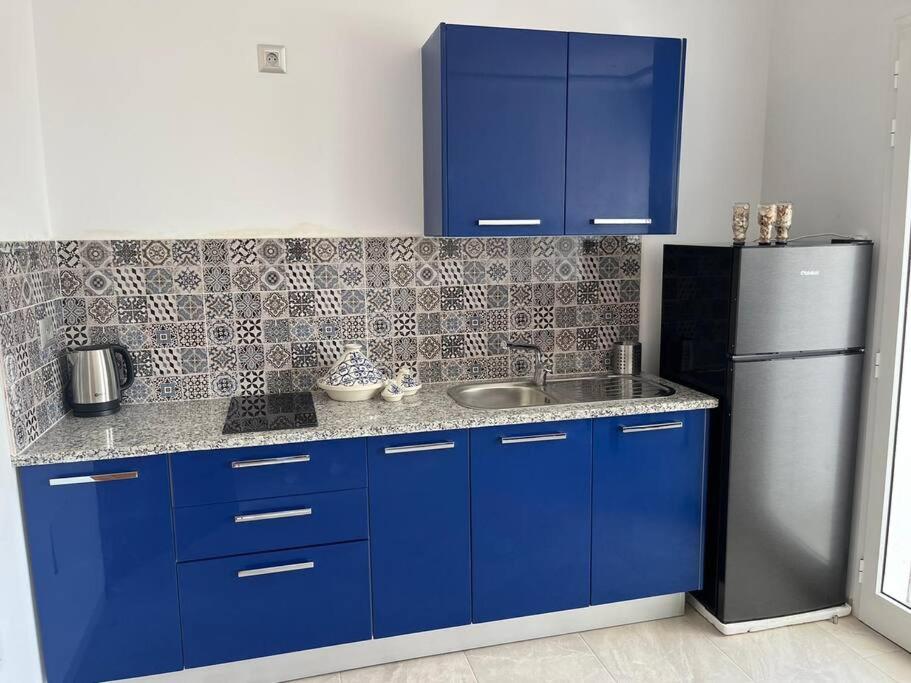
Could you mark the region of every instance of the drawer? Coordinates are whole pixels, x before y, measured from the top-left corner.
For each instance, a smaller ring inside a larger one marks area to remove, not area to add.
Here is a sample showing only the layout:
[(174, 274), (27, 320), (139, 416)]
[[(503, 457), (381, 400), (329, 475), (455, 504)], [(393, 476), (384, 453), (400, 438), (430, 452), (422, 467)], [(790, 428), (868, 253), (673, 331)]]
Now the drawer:
[(178, 508), (175, 511), (175, 518), (178, 562), (240, 554), (366, 539), (368, 534), (367, 494), (365, 489), (353, 490)]
[(178, 564), (178, 576), (185, 666), (196, 667), (369, 639), (371, 635), (368, 547), (365, 541)]
[(210, 451), (176, 454), (171, 456), (174, 505), (178, 507), (286, 496), (366, 487), (366, 439), (360, 438), (236, 449), (222, 449)]

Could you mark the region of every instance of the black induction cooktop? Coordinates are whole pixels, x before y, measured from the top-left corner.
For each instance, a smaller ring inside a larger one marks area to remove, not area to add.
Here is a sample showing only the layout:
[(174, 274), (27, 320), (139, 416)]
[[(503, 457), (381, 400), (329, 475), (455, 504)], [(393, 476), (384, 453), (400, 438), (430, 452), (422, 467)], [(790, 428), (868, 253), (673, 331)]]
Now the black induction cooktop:
[(223, 434), (231, 434), (277, 430), (317, 426), (317, 418), (312, 396), (309, 391), (299, 393), (285, 393), (250, 396), (233, 397), (229, 405), (223, 430)]

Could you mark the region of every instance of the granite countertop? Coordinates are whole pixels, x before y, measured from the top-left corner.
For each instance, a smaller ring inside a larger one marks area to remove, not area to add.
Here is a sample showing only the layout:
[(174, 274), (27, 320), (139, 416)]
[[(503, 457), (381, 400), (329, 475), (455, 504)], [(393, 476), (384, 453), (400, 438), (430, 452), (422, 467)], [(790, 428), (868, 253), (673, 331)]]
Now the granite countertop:
[(718, 405), (717, 399), (666, 380), (660, 381), (676, 389), (676, 394), (667, 397), (491, 410), (466, 408), (458, 405), (446, 393), (449, 384), (429, 385), (413, 396), (396, 403), (388, 403), (379, 398), (366, 402), (333, 402), (321, 390), (313, 393), (319, 423), (317, 427), (224, 435), (222, 430), (229, 399), (213, 399), (181, 402), (126, 405), (116, 415), (93, 418), (79, 418), (67, 415), (27, 449), (13, 456), (14, 466), (23, 466), (118, 458), (166, 453), (264, 445), (466, 428), (714, 408)]

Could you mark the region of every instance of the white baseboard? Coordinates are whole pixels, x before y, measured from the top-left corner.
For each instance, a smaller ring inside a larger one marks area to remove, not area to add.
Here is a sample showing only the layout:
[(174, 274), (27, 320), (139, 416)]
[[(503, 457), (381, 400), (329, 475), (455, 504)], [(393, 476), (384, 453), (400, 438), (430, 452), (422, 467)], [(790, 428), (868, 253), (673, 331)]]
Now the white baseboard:
[(818, 621), (830, 620), (834, 617), (841, 617), (848, 616), (851, 612), (851, 606), (847, 604), (831, 608), (781, 617), (731, 623), (725, 623), (720, 621), (694, 597), (688, 594), (685, 600), (720, 632), (724, 635), (734, 635)]
[(145, 677), (129, 679), (132, 683), (276, 683), (339, 671), (481, 647), (677, 616), (684, 614), (684, 594), (681, 593), (545, 614), (463, 626), (334, 646)]

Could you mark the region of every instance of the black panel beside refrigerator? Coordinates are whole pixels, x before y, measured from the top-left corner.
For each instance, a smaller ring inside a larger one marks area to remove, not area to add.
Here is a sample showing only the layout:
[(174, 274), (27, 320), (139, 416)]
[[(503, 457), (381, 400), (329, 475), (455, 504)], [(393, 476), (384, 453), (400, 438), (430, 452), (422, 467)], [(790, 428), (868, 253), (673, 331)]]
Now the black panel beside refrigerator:
[(866, 241), (840, 244), (796, 244), (774, 247), (665, 245), (662, 300), (661, 376), (719, 397), (721, 406), (712, 414), (709, 466), (703, 589), (694, 595), (721, 623), (729, 624), (805, 613), (842, 605), (846, 599), (847, 567), (872, 244)]

